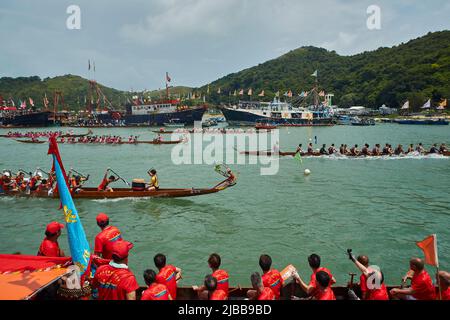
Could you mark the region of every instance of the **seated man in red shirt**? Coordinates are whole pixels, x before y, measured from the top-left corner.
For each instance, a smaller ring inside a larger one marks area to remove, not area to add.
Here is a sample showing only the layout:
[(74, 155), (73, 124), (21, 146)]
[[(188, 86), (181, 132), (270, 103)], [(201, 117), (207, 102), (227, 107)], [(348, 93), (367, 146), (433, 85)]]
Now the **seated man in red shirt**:
[(158, 268), (159, 272), (156, 278), (156, 282), (165, 285), (168, 289), (170, 294), (174, 300), (176, 300), (177, 292), (177, 282), (181, 277), (181, 269), (172, 265), (166, 265), (166, 256), (162, 254), (157, 254), (154, 258), (154, 262), (156, 267)]
[(103, 213), (99, 213), (96, 218), (97, 224), (102, 230), (95, 238), (95, 244), (94, 251), (96, 255), (105, 259), (112, 259), (112, 247), (114, 242), (122, 240), (122, 236), (120, 231), (117, 227), (109, 225), (109, 217)]
[(317, 254), (313, 254), (308, 257), (308, 262), (313, 272), (311, 275), (309, 284), (306, 284), (303, 280), (298, 274), (295, 278), (296, 282), (300, 285), (303, 291), (309, 296), (314, 295), (314, 291), (317, 286), (316, 278), (316, 274), (321, 271), (328, 273), (330, 279), (329, 286), (331, 287), (336, 281), (328, 268), (320, 267), (321, 263), (321, 258)]
[(315, 291), (314, 289), (313, 298), (315, 300), (336, 300), (334, 293), (330, 285), (331, 281), (330, 274), (325, 271), (318, 271), (315, 275), (317, 285)]
[[(227, 271), (220, 269), (221, 262), (221, 258), (218, 254), (214, 253), (210, 255), (208, 260), (208, 264), (212, 271), (212, 275), (217, 281), (217, 290), (223, 290), (228, 297), (229, 283), (229, 276)], [(204, 285), (200, 287), (194, 286), (193, 285), (193, 289), (198, 292), (199, 298), (202, 300), (208, 300), (208, 293), (207, 289)]]
[[(442, 300), (449, 301), (450, 299), (450, 273), (443, 271), (439, 271), (438, 274), (438, 281), (440, 282), (441, 288), (441, 292)], [(440, 297), (439, 294), (437, 298), (439, 301)]]
[(156, 283), (156, 271), (148, 269), (144, 271), (144, 280), (148, 287), (142, 294), (141, 300), (173, 300), (167, 288), (164, 284), (160, 284)]
[(207, 275), (205, 278), (204, 285), (208, 293), (207, 296), (208, 300), (226, 300), (228, 299), (227, 294), (224, 290), (218, 289), (218, 282), (216, 278), (212, 275)]
[[(274, 292), (276, 299), (279, 299), (281, 294), (281, 290), (283, 286), (283, 280), (279, 271), (275, 269), (271, 269), (272, 261), (271, 256), (263, 254), (264, 255), (260, 255), (259, 264), (263, 272), (262, 280), (264, 287), (270, 288)], [(249, 290), (247, 293), (248, 298), (254, 299), (257, 292), (254, 290)]]
[(435, 300), (436, 296), (436, 291), (431, 278), (425, 268), (423, 260), (419, 258), (414, 258), (410, 260), (410, 269), (402, 280), (405, 282), (409, 279), (411, 279), (411, 287), (402, 289), (398, 288), (391, 289), (390, 293), (392, 298), (396, 299), (417, 300)]
[(276, 298), (275, 294), (271, 288), (267, 287), (264, 286), (262, 278), (258, 272), (254, 272), (251, 276), (251, 283), (255, 293), (251, 295), (250, 300), (276, 300)]
[(113, 189), (108, 185), (110, 184), (118, 180), (119, 179), (112, 175), (108, 178), (107, 179), (107, 175), (109, 171), (109, 168), (105, 173), (105, 174), (101, 183), (97, 188), (98, 192), (99, 191), (113, 192)]
[(61, 229), (63, 229), (64, 225), (60, 223), (56, 222), (52, 222), (47, 225), (45, 233), (46, 237), (42, 242), (40, 246), (37, 254), (38, 256), (57, 257), (64, 257), (64, 252), (60, 248), (57, 240), (61, 234)]
[(136, 291), (139, 287), (139, 286), (133, 273), (129, 269), (127, 265), (129, 252), (133, 246), (130, 242), (124, 241), (118, 241), (113, 244), (112, 253), (112, 260), (109, 264), (100, 266), (96, 272), (92, 284), (92, 289), (98, 289), (98, 300), (136, 300)]
[(352, 253), (351, 254), (351, 249), (348, 249), (349, 258), (354, 262), (356, 266), (362, 273), (360, 277), (360, 287), (362, 294), (362, 300), (389, 300), (389, 298), (386, 286), (385, 286), (383, 273), (379, 270), (374, 269), (369, 266), (369, 257), (362, 255), (356, 259)]

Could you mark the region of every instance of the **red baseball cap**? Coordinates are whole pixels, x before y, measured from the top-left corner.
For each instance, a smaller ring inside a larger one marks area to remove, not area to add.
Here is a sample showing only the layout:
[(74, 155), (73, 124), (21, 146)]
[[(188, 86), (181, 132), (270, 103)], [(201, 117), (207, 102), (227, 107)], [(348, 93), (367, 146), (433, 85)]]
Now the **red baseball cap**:
[(122, 241), (117, 241), (113, 243), (112, 250), (112, 254), (117, 256), (118, 258), (123, 259), (127, 258), (130, 250), (132, 249), (134, 245), (131, 243), (127, 241), (121, 240)]
[(64, 224), (63, 224), (56, 222), (52, 222), (48, 224), (46, 228), (46, 232), (49, 232), (54, 234), (58, 232), (59, 231), (64, 228)]
[(100, 223), (109, 221), (109, 216), (104, 213), (99, 213), (96, 218), (97, 222)]

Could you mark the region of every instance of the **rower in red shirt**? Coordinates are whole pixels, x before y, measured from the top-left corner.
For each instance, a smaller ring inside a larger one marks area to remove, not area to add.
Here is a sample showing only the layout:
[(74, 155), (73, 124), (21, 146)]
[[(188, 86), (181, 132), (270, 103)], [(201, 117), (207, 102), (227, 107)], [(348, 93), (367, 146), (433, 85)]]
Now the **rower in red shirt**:
[(254, 290), (250, 290), (255, 292), (255, 294), (252, 294), (248, 297), (252, 300), (276, 300), (276, 296), (272, 289), (268, 287), (264, 286), (262, 278), (258, 272), (254, 272), (251, 276), (251, 281), (253, 289)]
[(98, 289), (98, 300), (136, 300), (136, 291), (139, 287), (139, 286), (133, 273), (129, 269), (127, 264), (128, 260), (129, 250), (131, 250), (134, 245), (129, 242), (125, 241), (118, 241), (113, 244), (112, 253), (112, 260), (109, 264), (100, 266), (96, 272), (92, 284), (92, 288)]
[(166, 256), (162, 254), (157, 254), (154, 258), (154, 262), (156, 267), (158, 268), (159, 272), (156, 278), (156, 282), (162, 284), (166, 285), (168, 289), (170, 294), (174, 300), (176, 300), (177, 292), (177, 282), (181, 277), (181, 269), (172, 265), (166, 265)]
[(141, 300), (173, 300), (167, 288), (164, 284), (160, 284), (156, 282), (156, 276), (157, 276), (155, 271), (150, 269), (144, 271), (144, 279), (148, 287), (142, 294)]
[(64, 225), (60, 223), (56, 222), (52, 222), (47, 225), (45, 233), (46, 237), (42, 242), (40, 246), (37, 254), (38, 256), (57, 257), (64, 257), (64, 252), (60, 248), (57, 240), (61, 234), (61, 229), (63, 229)]
[(436, 296), (436, 291), (431, 278), (425, 268), (423, 260), (419, 258), (414, 258), (410, 260), (410, 269), (402, 280), (405, 282), (409, 279), (411, 280), (411, 287), (402, 289), (398, 288), (391, 289), (390, 293), (393, 298), (403, 299), (410, 300), (435, 300)]
[[(270, 256), (265, 254), (260, 256), (259, 264), (263, 272), (262, 280), (263, 286), (272, 290), (276, 298), (279, 299), (281, 294), (281, 290), (283, 286), (283, 280), (279, 271), (275, 269), (271, 269), (272, 261)], [(253, 300), (261, 292), (257, 292), (257, 290), (249, 290), (247, 293), (247, 297)]]
[(120, 231), (117, 227), (109, 225), (109, 217), (104, 213), (99, 213), (96, 218), (97, 224), (102, 230), (95, 238), (95, 245), (94, 250), (95, 254), (105, 259), (112, 259), (112, 250), (113, 244), (117, 241), (122, 241), (122, 236)]
[(351, 253), (351, 249), (348, 249), (349, 259), (353, 261), (357, 267), (362, 273), (360, 277), (360, 287), (362, 294), (362, 300), (389, 300), (389, 298), (386, 286), (384, 282), (384, 277), (381, 271), (369, 266), (369, 257), (362, 255), (355, 259), (354, 255)]
[[(438, 274), (438, 279), (437, 279), (440, 283), (441, 288), (441, 292), (442, 300), (449, 301), (450, 299), (450, 273), (443, 271), (439, 271)], [(440, 298), (439, 293), (437, 296), (437, 300), (441, 299)]]
[(315, 274), (316, 282), (317, 286), (315, 290), (314, 289), (313, 298), (315, 300), (336, 300), (334, 293), (330, 285), (331, 281), (331, 279), (329, 273), (325, 271), (319, 271)]
[(108, 185), (118, 180), (115, 176), (111, 175), (108, 179), (107, 175), (109, 171), (109, 168), (105, 173), (102, 181), (98, 187), (97, 188), (98, 192), (99, 191), (113, 192), (113, 189)]
[(321, 263), (321, 258), (317, 254), (313, 254), (308, 257), (308, 262), (313, 272), (311, 275), (309, 284), (306, 284), (300, 276), (299, 276), (297, 272), (294, 278), (301, 287), (304, 292), (309, 296), (314, 295), (314, 292), (317, 286), (316, 278), (316, 274), (321, 271), (326, 272), (329, 276), (330, 280), (329, 284), (330, 288), (336, 281), (331, 272), (326, 268), (320, 267)]
[(204, 282), (204, 286), (208, 292), (207, 297), (208, 295), (208, 300), (226, 300), (228, 299), (227, 294), (225, 291), (218, 288), (218, 280), (212, 275), (207, 275), (205, 278)]
[[(209, 255), (208, 264), (212, 271), (212, 275), (217, 281), (217, 289), (225, 292), (226, 296), (228, 296), (229, 284), (229, 276), (227, 271), (220, 269), (221, 261), (221, 257), (216, 253)], [(198, 293), (200, 300), (207, 300), (208, 294), (207, 288), (203, 285), (199, 287), (193, 285), (193, 289)]]

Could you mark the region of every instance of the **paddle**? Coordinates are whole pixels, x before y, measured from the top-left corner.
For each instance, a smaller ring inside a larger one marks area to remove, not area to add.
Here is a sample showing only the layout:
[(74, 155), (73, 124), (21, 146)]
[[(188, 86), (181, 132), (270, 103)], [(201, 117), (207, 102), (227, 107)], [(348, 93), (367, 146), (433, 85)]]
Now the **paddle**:
[(86, 176), (75, 170), (76, 169), (71, 168), (69, 172), (73, 172), (85, 179), (85, 181), (88, 181), (90, 176), (89, 174)]
[(130, 187), (130, 184), (125, 180), (118, 174), (112, 169), (110, 168), (108, 168), (107, 171), (110, 171), (114, 174), (120, 179), (118, 180), (121, 180), (125, 183)]
[(32, 172), (28, 172), (20, 168), (19, 171), (20, 172), (26, 173), (31, 177), (32, 176)]

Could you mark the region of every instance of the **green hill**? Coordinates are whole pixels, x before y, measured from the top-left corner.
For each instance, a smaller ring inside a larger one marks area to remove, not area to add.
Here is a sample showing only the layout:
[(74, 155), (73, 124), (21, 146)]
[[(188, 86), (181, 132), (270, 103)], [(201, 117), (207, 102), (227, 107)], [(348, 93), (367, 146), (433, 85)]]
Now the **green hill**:
[[(414, 109), (418, 109), (430, 97), (435, 104), (443, 98), (450, 98), (450, 31), (442, 31), (428, 34), (425, 36), (391, 48), (384, 48), (351, 56), (340, 56), (336, 52), (314, 47), (303, 47), (292, 51), (278, 58), (239, 72), (228, 75), (210, 84), (211, 99), (216, 102), (227, 102), (230, 98), (228, 93), (237, 90), (244, 89), (246, 94), (249, 88), (253, 88), (253, 99), (257, 99), (257, 95), (261, 90), (265, 90), (266, 100), (272, 99), (276, 91), (285, 92), (292, 89), (294, 94), (310, 90), (313, 86), (315, 78), (310, 75), (318, 69), (320, 87), (329, 93), (334, 93), (335, 97), (333, 103), (341, 106), (360, 105), (377, 108), (383, 104), (392, 107), (400, 107), (407, 98)], [(223, 91), (221, 95), (217, 94), (218, 87)], [(203, 86), (201, 90), (206, 91), (207, 86)]]

